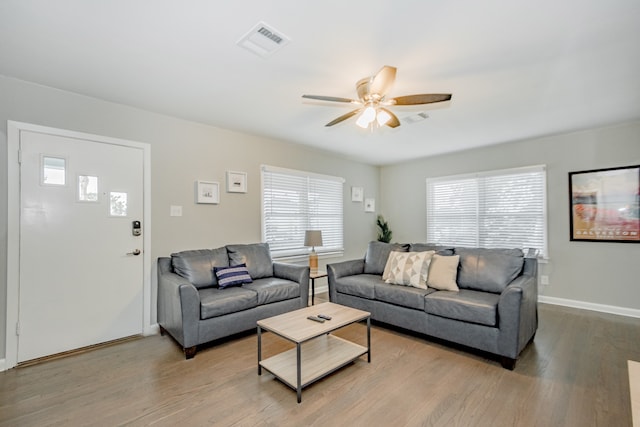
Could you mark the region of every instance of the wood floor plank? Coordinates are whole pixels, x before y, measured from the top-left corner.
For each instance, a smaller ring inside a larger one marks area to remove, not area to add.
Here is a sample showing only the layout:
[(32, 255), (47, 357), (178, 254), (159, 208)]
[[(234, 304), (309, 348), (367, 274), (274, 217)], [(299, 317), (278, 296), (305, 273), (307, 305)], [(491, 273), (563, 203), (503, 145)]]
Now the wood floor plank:
[[(498, 361), (486, 355), (403, 331), (374, 324), (371, 331), (372, 356), (371, 365), (362, 358), (307, 387), (301, 404), (297, 404), (295, 392), (268, 373), (257, 376), (257, 339), (254, 333), (237, 336), (200, 349), (194, 359), (185, 360), (179, 347), (170, 337), (152, 336), (0, 373), (0, 426), (75, 426), (104, 425), (161, 426), (190, 425), (251, 426), (345, 425), (366, 426), (404, 425), (409, 426), (586, 426), (593, 425), (630, 426), (632, 421), (627, 360), (640, 360), (640, 319), (636, 319), (541, 304), (539, 329), (534, 342), (523, 352), (514, 371), (503, 369)], [(362, 345), (365, 325), (355, 324), (338, 331), (337, 335)], [(285, 340), (263, 338), (264, 357), (292, 348)]]

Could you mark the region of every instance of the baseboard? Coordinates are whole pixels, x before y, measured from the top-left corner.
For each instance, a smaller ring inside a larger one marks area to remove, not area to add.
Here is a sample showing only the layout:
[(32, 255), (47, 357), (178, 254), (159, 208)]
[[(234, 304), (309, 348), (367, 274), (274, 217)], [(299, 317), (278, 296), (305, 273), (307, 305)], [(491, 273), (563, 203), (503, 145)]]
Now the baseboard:
[(323, 285), (319, 286), (316, 286), (315, 289), (315, 293), (316, 295), (324, 292), (328, 292), (328, 285)]
[(0, 359), (0, 372), (2, 372), (6, 370), (6, 364), (5, 359)]
[(538, 299), (540, 303), (545, 303), (549, 304), (594, 311), (636, 318), (640, 318), (640, 310), (622, 307), (607, 305), (592, 303), (581, 301), (559, 298), (544, 296), (540, 295)]
[(143, 335), (145, 336), (156, 335), (160, 333), (160, 329), (158, 323), (151, 325), (143, 331)]

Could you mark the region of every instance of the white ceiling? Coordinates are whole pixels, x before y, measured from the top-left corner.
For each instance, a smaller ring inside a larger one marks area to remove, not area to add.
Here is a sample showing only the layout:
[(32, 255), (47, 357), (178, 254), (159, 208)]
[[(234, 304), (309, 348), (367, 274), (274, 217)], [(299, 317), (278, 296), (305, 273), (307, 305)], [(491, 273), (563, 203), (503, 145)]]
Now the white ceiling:
[[(385, 164), (474, 147), (600, 126), (640, 118), (640, 0), (447, 0), (330, 0), (316, 1), (286, 0), (178, 0), (0, 0), (0, 74), (220, 127), (321, 148), (370, 164)], [(422, 93), (453, 93), (452, 101), (426, 107), (394, 107), (400, 119), (426, 110), (429, 119), (372, 134), (357, 128), (354, 118), (328, 129), (323, 125), (350, 110), (348, 106), (301, 100), (302, 93), (355, 98), (355, 82), (361, 78), (375, 74), (384, 64), (398, 67), (397, 79), (388, 96)], [(260, 20), (292, 39), (289, 45), (265, 59), (237, 46), (236, 42)]]

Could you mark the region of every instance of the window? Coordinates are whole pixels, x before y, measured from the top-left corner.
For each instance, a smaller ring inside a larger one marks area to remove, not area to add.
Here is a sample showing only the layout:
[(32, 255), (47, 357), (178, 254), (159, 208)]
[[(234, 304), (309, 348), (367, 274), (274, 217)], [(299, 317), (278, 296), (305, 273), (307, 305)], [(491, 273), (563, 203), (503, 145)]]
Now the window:
[(343, 178), (267, 166), (262, 166), (262, 220), (263, 240), (268, 243), (274, 257), (278, 257), (308, 254), (309, 248), (304, 246), (305, 230), (322, 230), (323, 246), (315, 249), (318, 253), (339, 252), (343, 251)]
[(127, 202), (128, 194), (125, 192), (115, 192), (111, 191), (110, 194), (110, 216), (121, 217), (126, 217), (128, 208)]
[(98, 202), (98, 176), (82, 175), (78, 175), (78, 189), (77, 200), (81, 202)]
[(49, 185), (64, 186), (66, 183), (66, 159), (58, 157), (42, 156), (42, 165), (41, 182), (45, 185)]
[(533, 166), (522, 168), (427, 179), (427, 241), (437, 244), (489, 248), (536, 248), (540, 257), (548, 258), (547, 247), (546, 200), (546, 173), (545, 166)]

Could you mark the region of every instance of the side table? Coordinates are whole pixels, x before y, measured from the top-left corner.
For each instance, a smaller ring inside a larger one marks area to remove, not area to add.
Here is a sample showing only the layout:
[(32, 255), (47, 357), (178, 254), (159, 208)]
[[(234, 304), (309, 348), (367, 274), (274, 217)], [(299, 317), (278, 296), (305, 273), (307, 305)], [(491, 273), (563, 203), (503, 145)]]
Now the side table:
[(319, 270), (316, 272), (310, 272), (310, 276), (312, 292), (312, 305), (314, 305), (315, 293), (315, 279), (326, 277), (327, 277), (327, 272), (323, 270)]

